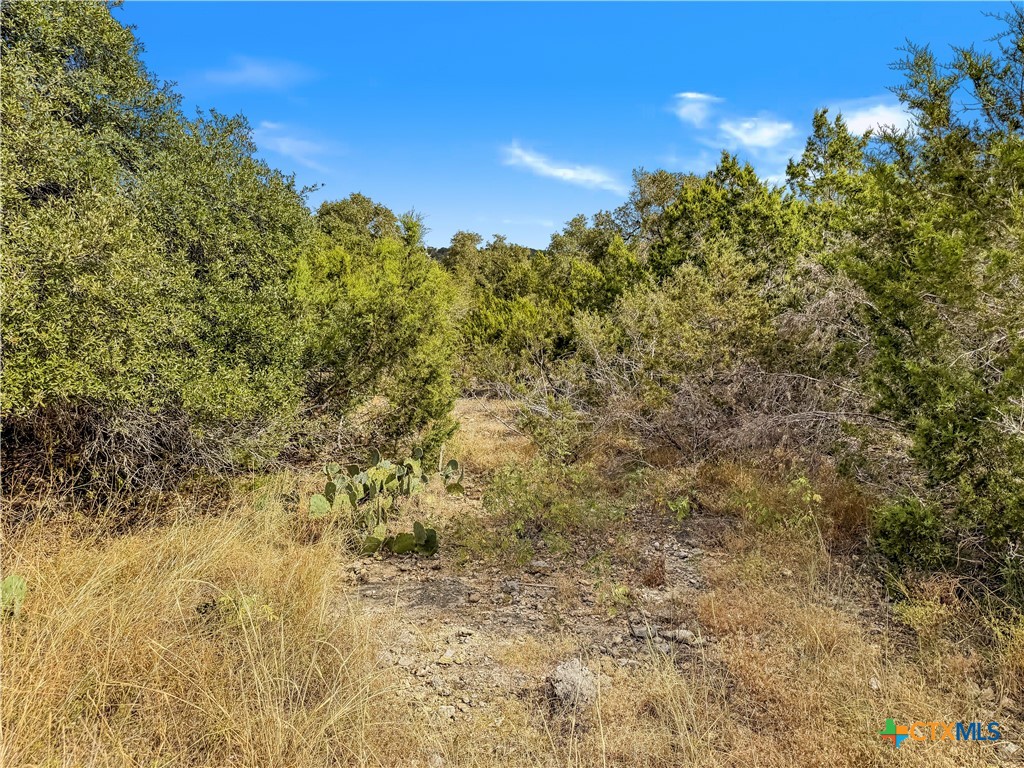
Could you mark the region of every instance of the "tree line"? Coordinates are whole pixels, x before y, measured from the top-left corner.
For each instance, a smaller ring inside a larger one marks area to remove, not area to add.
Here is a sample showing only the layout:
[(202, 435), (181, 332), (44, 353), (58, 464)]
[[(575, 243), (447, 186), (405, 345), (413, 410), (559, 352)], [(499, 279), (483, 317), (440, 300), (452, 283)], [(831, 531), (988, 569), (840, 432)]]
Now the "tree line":
[(666, 450), (680, 463), (757, 456), (780, 450), (839, 467), (879, 498), (871, 533), (878, 550), (898, 566), (962, 569), (1024, 601), (1024, 133), (1024, 12), (1017, 6), (1000, 18), (1001, 33), (985, 48), (954, 49), (946, 61), (927, 48), (908, 46), (894, 92), (912, 119), (908, 127), (853, 134), (840, 116), (818, 111), (803, 154), (789, 163), (785, 185), (770, 184), (728, 152), (707, 175), (638, 170), (628, 199), (617, 209), (574, 218), (541, 251), (460, 231), (446, 249), (426, 249), (422, 221), (356, 194), (309, 211), (305, 190), (258, 158), (247, 121), (212, 111), (188, 118), (177, 95), (141, 65), (139, 44), (102, 3), (10, 3), (2, 6), (3, 442), (7, 493), (55, 486), (97, 503), (120, 493), (172, 487), (190, 477), (259, 469), (322, 452), (415, 441), (435, 451), (456, 429), (450, 410), (459, 391), (503, 394), (522, 404), (523, 424), (554, 459), (571, 465), (599, 448), (637, 461)]

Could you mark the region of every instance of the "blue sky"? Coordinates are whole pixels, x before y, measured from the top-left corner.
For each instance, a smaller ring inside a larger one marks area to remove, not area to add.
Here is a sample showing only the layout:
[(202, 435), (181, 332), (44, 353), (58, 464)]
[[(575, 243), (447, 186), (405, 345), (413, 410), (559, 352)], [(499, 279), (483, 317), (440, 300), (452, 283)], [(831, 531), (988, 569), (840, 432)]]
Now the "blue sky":
[(399, 212), (414, 209), (425, 215), (430, 245), (445, 245), (459, 229), (505, 234), (513, 241), (540, 248), (573, 215), (614, 208), (625, 198), (634, 167), (703, 173), (713, 167), (722, 148), (736, 152), (769, 178), (779, 178), (789, 157), (802, 149), (815, 107), (841, 108), (854, 129), (905, 120), (887, 89), (898, 77), (889, 67), (907, 38), (945, 54), (949, 45), (984, 44), (1000, 27), (983, 13), (1009, 7), (990, 3), (592, 4), (241, 2), (129, 2), (114, 15), (137, 29), (147, 65), (159, 78), (175, 81), (186, 105), (248, 116), (262, 155), (274, 166), (297, 175), (300, 184), (321, 184), (310, 205), (359, 191)]

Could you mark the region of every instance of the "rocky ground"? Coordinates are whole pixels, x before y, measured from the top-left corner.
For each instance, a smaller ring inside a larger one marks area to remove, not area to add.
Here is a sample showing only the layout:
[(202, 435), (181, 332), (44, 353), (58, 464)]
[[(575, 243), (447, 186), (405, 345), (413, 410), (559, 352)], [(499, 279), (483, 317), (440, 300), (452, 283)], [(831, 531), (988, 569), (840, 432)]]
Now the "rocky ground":
[[(636, 668), (654, 652), (672, 656), (681, 667), (715, 637), (704, 633), (686, 609), (702, 586), (701, 563), (722, 553), (706, 551), (696, 543), (709, 540), (708, 523), (683, 526), (655, 517), (630, 521), (636, 552), (636, 566), (596, 578), (583, 560), (538, 556), (523, 567), (457, 562), (445, 548), (434, 558), (361, 559), (348, 567), (363, 612), (383, 620), (393, 631), (394, 641), (383, 660), (401, 669), (410, 696), (444, 720), (484, 713), (497, 702), (513, 697), (571, 701), (593, 695), (602, 677)], [(464, 431), (469, 430), (477, 450), (492, 456), (512, 445), (523, 448), (523, 439), (493, 405), (463, 400), (458, 411)], [(470, 495), (457, 506), (459, 515), (481, 515), (480, 484), (485, 482), (486, 467), (476, 467), (467, 481)]]
[[(736, 523), (705, 512), (680, 521), (641, 507), (632, 509), (598, 569), (592, 559), (548, 551), (536, 540), (534, 558), (522, 566), (443, 546), (435, 558), (362, 558), (346, 566), (355, 611), (373, 619), (382, 634), (380, 664), (394, 672), (406, 701), (414, 702), (418, 720), (449, 734), (477, 734), (488, 728), (516, 731), (523, 712), (546, 713), (532, 721), (534, 727), (576, 728), (576, 713), (602, 709), (589, 706), (617, 694), (631, 717), (656, 740), (632, 751), (629, 735), (617, 732), (600, 751), (624, 764), (654, 753), (672, 730), (653, 731), (643, 698), (622, 700), (655, 670), (669, 670), (683, 686), (692, 686), (695, 709), (685, 714), (693, 743), (663, 748), (707, 764), (872, 765), (891, 759), (875, 735), (887, 712), (947, 712), (954, 706), (974, 716), (1015, 723), (1016, 703), (993, 690), (978, 671), (939, 675), (938, 689), (911, 660), (921, 641), (896, 621), (876, 577), (858, 556), (805, 558), (809, 550), (770, 549), (730, 534)], [(461, 401), (459, 411), (468, 497), (453, 500), (427, 494), (420, 509), (437, 520), (473, 515), (487, 525), (481, 497), (491, 475), (504, 460), (529, 461), (531, 448), (496, 403)], [(997, 765), (1024, 763), (1018, 739), (1009, 736), (993, 747), (971, 753), (944, 745), (916, 746), (904, 765)], [(494, 738), (490, 760), (512, 764), (525, 760), (521, 738)], [(821, 751), (814, 718), (851, 732), (858, 745), (834, 743)], [(454, 742), (425, 763), (433, 768), (459, 762)], [(944, 649), (944, 663), (975, 664), (976, 658), (954, 645)], [(574, 743), (564, 734), (547, 736), (556, 746)], [(790, 739), (776, 735), (778, 722), (786, 720)]]
[(626, 611), (610, 608), (595, 595), (593, 576), (568, 568), (556, 568), (544, 559), (535, 559), (516, 576), (496, 567), (482, 571), (452, 568), (442, 555), (434, 560), (362, 561), (351, 566), (364, 612), (397, 622), (397, 645), (389, 650), (389, 661), (406, 671), (412, 697), (436, 709), (441, 716), (454, 718), (474, 707), (486, 708), (492, 699), (542, 694), (551, 676), (540, 671), (531, 675), (501, 660), (516, 657), (515, 646), (527, 643), (586, 650), (587, 667), (602, 669), (611, 665), (624, 668), (637, 665), (652, 649), (685, 657), (687, 652), (715, 639), (702, 634), (694, 622), (679, 619), (678, 607), (700, 584), (699, 561), (705, 554), (689, 540), (651, 541), (650, 559), (664, 554), (665, 586), (643, 589)]

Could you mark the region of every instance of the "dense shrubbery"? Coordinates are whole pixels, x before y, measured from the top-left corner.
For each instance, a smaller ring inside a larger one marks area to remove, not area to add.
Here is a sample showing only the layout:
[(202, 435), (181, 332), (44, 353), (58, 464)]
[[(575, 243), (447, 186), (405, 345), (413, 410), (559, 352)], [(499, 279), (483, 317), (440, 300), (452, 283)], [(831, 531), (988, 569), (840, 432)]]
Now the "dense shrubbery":
[(192, 471), (264, 466), (278, 455), (296, 431), (303, 404), (343, 414), (378, 394), (386, 399), (386, 434), (393, 439), (434, 425), (443, 437), (454, 392), (451, 382), (448, 277), (426, 257), (416, 220), (399, 221), (388, 211), (357, 195), (312, 217), (293, 181), (257, 159), (247, 122), (213, 113), (190, 120), (182, 115), (177, 97), (141, 67), (136, 41), (102, 3), (13, 3), (3, 5), (3, 122), (4, 448), (9, 487), (33, 480), (55, 482), (94, 494), (173, 484)]
[(886, 498), (874, 521), (879, 548), (896, 563), (919, 567), (967, 567), (1020, 584), (1024, 520), (1024, 111), (1018, 84), (1024, 79), (1024, 12), (1015, 8), (991, 54), (962, 49), (944, 66), (927, 50), (910, 48), (897, 94), (912, 117), (910, 128), (852, 136), (840, 116), (816, 113), (805, 153), (789, 165), (787, 187), (772, 186), (728, 153), (707, 176), (637, 171), (630, 197), (618, 210), (572, 219), (543, 252), (462, 231), (439, 252), (425, 249), (421, 222), (356, 194), (311, 213), (293, 181), (258, 161), (245, 119), (218, 115), (184, 118), (176, 97), (141, 67), (135, 40), (100, 3), (54, 4), (15, 2), (3, 6), (4, 387), (4, 459), (21, 482), (33, 477), (100, 491), (176, 482), (186, 473), (265, 465), (296, 441), (296, 434), (361, 418), (365, 436), (389, 447), (416, 433), (429, 451), (451, 434), (456, 370), (464, 388), (514, 395), (523, 406), (523, 422), (554, 461), (569, 467), (603, 450), (638, 459), (669, 453), (683, 462), (780, 448), (827, 457)]
[(422, 239), (422, 225), (415, 216), (396, 217), (392, 212), (358, 194), (343, 201), (323, 205), (316, 216), (324, 241), (302, 264), (302, 283), (310, 302), (310, 325), (306, 364), (310, 377), (310, 397), (340, 416), (376, 397), (385, 401), (377, 416), (374, 437), (393, 443), (397, 438), (429, 430), (422, 440), (429, 453), (451, 434), (454, 426), (448, 416), (455, 398), (452, 372), (456, 338), (451, 313), (454, 291), (449, 275), (427, 255)]
[(704, 178), (640, 171), (628, 203), (615, 212), (573, 220), (544, 253), (517, 252), (500, 240), (477, 252), (478, 238), (463, 235), (450, 251), (468, 253), (452, 268), (468, 294), (467, 339), (501, 353), (504, 370), (473, 362), (493, 355), (468, 356), (471, 371), (524, 401), (524, 424), (560, 458), (571, 461), (597, 446), (644, 453), (669, 446), (687, 460), (785, 446), (807, 455), (825, 452), (890, 500), (877, 511), (876, 532), (881, 549), (896, 563), (925, 568), (956, 566), (1002, 575), (1021, 571), (1024, 511), (1024, 112), (1018, 85), (1024, 77), (1024, 12), (1015, 8), (993, 54), (955, 49), (953, 62), (941, 66), (927, 49), (910, 48), (898, 94), (913, 121), (907, 130), (886, 129), (863, 137), (851, 135), (841, 117), (818, 112), (804, 155), (788, 168), (788, 189), (772, 187), (729, 154)]
[(904, 133), (885, 131), (870, 148), (855, 204), (845, 206), (844, 219), (851, 242), (842, 252), (846, 269), (865, 293), (861, 315), (871, 341), (867, 393), (876, 409), (895, 421), (909, 441), (909, 454), (924, 479), (924, 488), (911, 487), (879, 519), (881, 538), (897, 558), (927, 565), (984, 562), (997, 569), (1019, 559), (1024, 519), (1024, 225), (1024, 107), (1018, 86), (1024, 74), (1024, 12), (1017, 10), (1007, 17), (1008, 27), (996, 56), (958, 49), (952, 62), (942, 66), (927, 49), (911, 48), (902, 66), (906, 81), (896, 91), (914, 117), (914, 128)]

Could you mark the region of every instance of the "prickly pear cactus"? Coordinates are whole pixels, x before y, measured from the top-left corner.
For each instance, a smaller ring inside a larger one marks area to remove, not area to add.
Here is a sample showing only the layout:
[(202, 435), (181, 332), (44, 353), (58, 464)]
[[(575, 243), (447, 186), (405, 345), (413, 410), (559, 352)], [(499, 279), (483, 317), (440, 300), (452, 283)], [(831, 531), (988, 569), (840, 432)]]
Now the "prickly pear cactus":
[[(310, 496), (308, 514), (310, 519), (337, 519), (347, 513), (365, 534), (359, 552), (368, 555), (384, 552), (399, 554), (414, 553), (421, 556), (433, 556), (439, 548), (437, 531), (415, 520), (413, 531), (394, 534), (388, 534), (388, 519), (398, 510), (399, 499), (414, 496), (430, 479), (423, 467), (424, 451), (418, 447), (412, 450), (410, 456), (400, 461), (384, 458), (376, 448), (371, 451), (366, 467), (351, 463), (344, 467), (334, 462), (326, 463), (322, 469), (326, 479), (323, 492)], [(461, 494), (465, 492), (462, 482), (464, 471), (457, 460), (452, 459), (437, 468), (448, 493)]]
[(464, 494), (466, 489), (462, 486), (462, 482), (464, 475), (464, 470), (456, 459), (451, 459), (445, 464), (440, 473), (445, 483), (446, 490), (450, 493), (457, 494)]
[(27, 591), (27, 582), (23, 577), (17, 574), (10, 574), (0, 581), (0, 617), (9, 617), (16, 618), (20, 613)]

